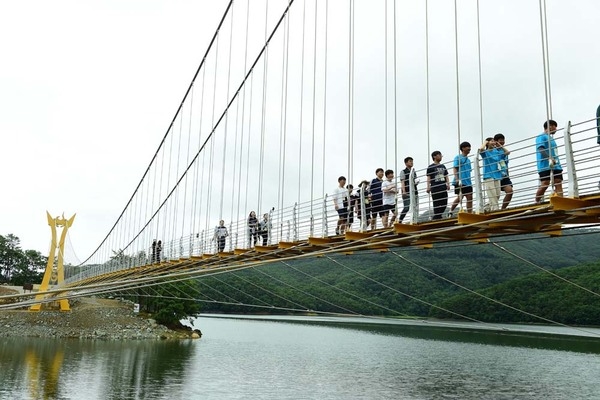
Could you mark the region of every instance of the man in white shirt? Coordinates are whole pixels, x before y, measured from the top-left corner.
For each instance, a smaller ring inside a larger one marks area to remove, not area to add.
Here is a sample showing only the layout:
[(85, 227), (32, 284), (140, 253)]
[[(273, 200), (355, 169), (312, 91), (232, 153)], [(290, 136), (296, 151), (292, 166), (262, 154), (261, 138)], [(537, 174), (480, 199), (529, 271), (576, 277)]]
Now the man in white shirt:
[(348, 195), (348, 190), (345, 188), (346, 184), (346, 179), (343, 175), (338, 178), (338, 186), (334, 191), (332, 196), (335, 209), (338, 214), (338, 220), (336, 230), (336, 235), (342, 235), (345, 233), (348, 210), (344, 206), (344, 200), (346, 200)]
[[(384, 214), (382, 217), (383, 228), (387, 228), (391, 227), (396, 218), (396, 196), (398, 192), (397, 184), (394, 180), (394, 174), (393, 170), (389, 169), (385, 171), (385, 175), (386, 179), (382, 183), (382, 206)], [(389, 216), (390, 210), (393, 214), (391, 219), (389, 219)]]

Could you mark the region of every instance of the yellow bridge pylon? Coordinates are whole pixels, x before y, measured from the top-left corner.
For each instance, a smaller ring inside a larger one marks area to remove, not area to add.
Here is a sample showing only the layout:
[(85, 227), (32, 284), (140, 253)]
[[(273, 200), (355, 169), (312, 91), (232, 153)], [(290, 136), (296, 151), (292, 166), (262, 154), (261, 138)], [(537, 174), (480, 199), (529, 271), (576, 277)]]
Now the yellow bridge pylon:
[[(47, 212), (48, 223), (51, 229), (52, 236), (50, 249), (47, 264), (42, 282), (39, 289), (39, 294), (36, 295), (35, 300), (42, 300), (47, 296), (43, 293), (49, 289), (50, 285), (57, 285), (63, 283), (64, 279), (64, 244), (68, 230), (72, 225), (75, 218), (75, 213), (68, 221), (64, 216), (54, 218)], [(70, 306), (67, 299), (59, 299), (60, 307), (60, 311), (70, 311)], [(30, 311), (40, 311), (42, 303), (31, 305)], [(59, 243), (57, 241), (57, 228), (62, 227), (62, 230)], [(58, 259), (55, 265), (55, 258)], [(56, 254), (58, 247), (58, 255)]]

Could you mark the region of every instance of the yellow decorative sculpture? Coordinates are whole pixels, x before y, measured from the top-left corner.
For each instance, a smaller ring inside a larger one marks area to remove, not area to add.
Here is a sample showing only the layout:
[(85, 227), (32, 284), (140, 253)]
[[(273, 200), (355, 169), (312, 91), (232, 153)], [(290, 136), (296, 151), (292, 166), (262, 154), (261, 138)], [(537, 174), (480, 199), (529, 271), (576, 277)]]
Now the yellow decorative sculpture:
[[(68, 230), (72, 225), (75, 217), (75, 213), (68, 221), (64, 216), (54, 218), (47, 212), (48, 223), (51, 229), (52, 237), (48, 260), (43, 279), (39, 289), (39, 294), (36, 295), (35, 300), (42, 300), (47, 296), (43, 293), (49, 289), (50, 285), (60, 285), (64, 280), (64, 246), (66, 237)], [(59, 299), (60, 307), (60, 311), (70, 311), (70, 306), (67, 299)], [(42, 303), (31, 305), (30, 311), (40, 311)], [(59, 242), (57, 244), (57, 228), (62, 226), (62, 231)], [(58, 259), (55, 265), (55, 258)], [(58, 256), (56, 253), (58, 248)]]

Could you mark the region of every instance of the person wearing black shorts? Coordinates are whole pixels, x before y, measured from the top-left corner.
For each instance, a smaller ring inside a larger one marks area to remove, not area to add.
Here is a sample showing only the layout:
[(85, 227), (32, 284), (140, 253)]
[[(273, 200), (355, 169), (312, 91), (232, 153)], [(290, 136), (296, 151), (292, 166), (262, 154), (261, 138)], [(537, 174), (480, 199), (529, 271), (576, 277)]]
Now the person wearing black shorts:
[(461, 207), (463, 196), (466, 200), (466, 211), (471, 214), (473, 210), (473, 190), (471, 178), (472, 167), (471, 162), (468, 156), (471, 150), (471, 146), (470, 143), (465, 141), (461, 143), (459, 147), (460, 153), (454, 158), (453, 165), (454, 184), (456, 197), (450, 209), (451, 214), (457, 207)]
[(333, 197), (333, 201), (335, 209), (338, 214), (338, 219), (337, 226), (335, 231), (337, 235), (343, 235), (346, 229), (348, 210), (344, 205), (345, 201), (347, 204), (348, 191), (345, 186), (346, 186), (346, 179), (343, 175), (338, 178), (338, 187), (334, 190)]
[(552, 181), (556, 195), (563, 197), (563, 190), (562, 183), (563, 179), (562, 172), (562, 168), (558, 154), (556, 143), (553, 136), (557, 130), (557, 124), (555, 120), (550, 120), (543, 123), (544, 132), (536, 137), (536, 149), (537, 167), (540, 180), (540, 184), (535, 196), (535, 202), (540, 203), (543, 199), (546, 190)]
[(372, 230), (376, 229), (377, 216), (383, 217), (385, 215), (385, 211), (383, 209), (383, 199), (382, 186), (384, 171), (382, 168), (376, 168), (376, 177), (372, 180), (370, 185), (371, 201), (371, 210), (372, 214), (371, 219), (371, 228)]
[[(505, 194), (502, 203), (501, 209), (506, 209), (508, 206), (513, 196), (513, 184), (510, 178), (508, 171), (508, 155), (505, 153), (501, 162), (500, 163), (500, 167), (502, 170), (501, 189)], [(497, 133), (494, 137), (497, 147), (505, 147), (505, 137), (502, 133)]]

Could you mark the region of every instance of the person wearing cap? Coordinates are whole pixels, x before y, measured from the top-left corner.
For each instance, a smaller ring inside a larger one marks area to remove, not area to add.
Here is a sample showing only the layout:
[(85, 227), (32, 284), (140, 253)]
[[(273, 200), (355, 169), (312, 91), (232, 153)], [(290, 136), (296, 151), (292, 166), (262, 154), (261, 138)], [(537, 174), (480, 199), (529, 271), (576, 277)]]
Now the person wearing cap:
[(338, 187), (334, 190), (333, 195), (333, 201), (335, 209), (338, 214), (338, 220), (336, 230), (336, 235), (342, 235), (345, 233), (348, 211), (348, 209), (344, 207), (344, 202), (347, 202), (348, 190), (345, 188), (346, 184), (346, 179), (343, 175), (338, 178)]

